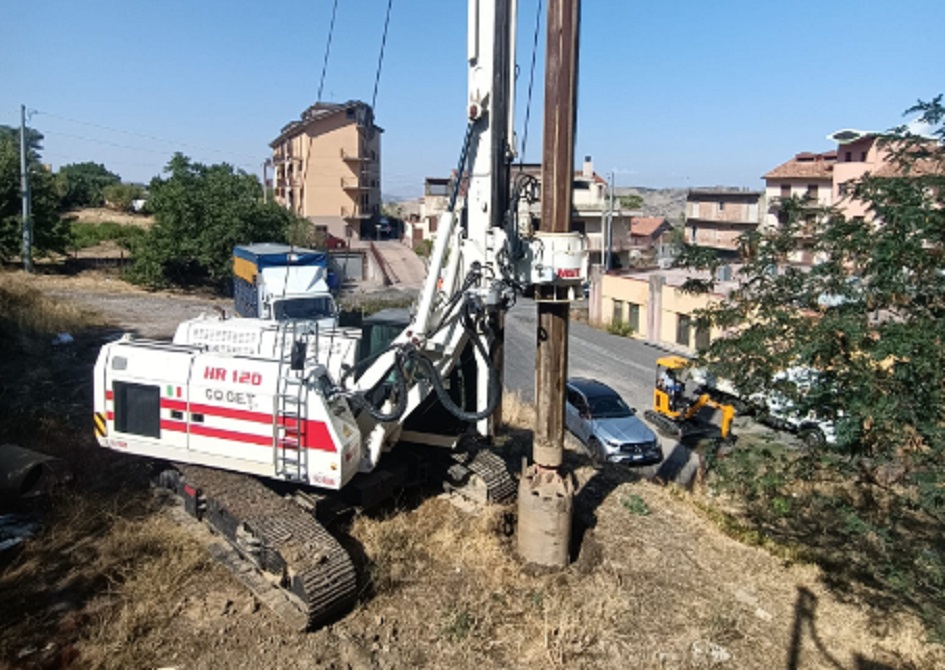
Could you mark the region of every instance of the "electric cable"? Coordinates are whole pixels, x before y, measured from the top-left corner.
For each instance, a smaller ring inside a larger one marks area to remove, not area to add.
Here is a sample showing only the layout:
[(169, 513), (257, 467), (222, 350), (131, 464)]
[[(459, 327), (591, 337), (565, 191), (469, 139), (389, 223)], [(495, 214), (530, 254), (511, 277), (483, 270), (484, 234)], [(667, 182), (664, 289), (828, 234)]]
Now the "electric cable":
[(330, 23), (328, 36), (323, 64), (317, 96), (317, 101), (321, 103), (324, 82), (328, 63), (335, 21), (338, 0), (334, 0)]
[(386, 15), (384, 26), (375, 79), (371, 107), (373, 111), (375, 109), (376, 101), (384, 56), (388, 32), (389, 21), (391, 12), (392, 0), (388, 0)]
[[(62, 115), (42, 110), (31, 110), (36, 114), (58, 119), (76, 124), (149, 140), (178, 146), (189, 149), (242, 157), (256, 159), (253, 155), (210, 147), (195, 145), (157, 136), (112, 127), (101, 124), (85, 121)], [(150, 151), (147, 149), (140, 149), (144, 151)], [(77, 139), (89, 139), (79, 137)], [(125, 148), (135, 148), (133, 147), (121, 147)]]

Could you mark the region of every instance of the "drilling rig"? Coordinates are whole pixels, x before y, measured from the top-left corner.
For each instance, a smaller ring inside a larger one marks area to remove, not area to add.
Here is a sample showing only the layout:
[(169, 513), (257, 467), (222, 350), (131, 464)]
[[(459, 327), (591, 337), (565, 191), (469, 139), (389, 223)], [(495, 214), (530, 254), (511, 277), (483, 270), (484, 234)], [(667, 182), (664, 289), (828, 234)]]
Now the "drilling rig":
[[(502, 397), (501, 340), (504, 313), (527, 286), (544, 296), (573, 295), (587, 278), (587, 242), (581, 233), (535, 231), (519, 204), (529, 190), (510, 183), (509, 166), (514, 156), (515, 0), (468, 0), (468, 95), (463, 106), (467, 123), (448, 209), (440, 219), (425, 284), (403, 327), (388, 339), (369, 329), (322, 327), (317, 323), (203, 316), (180, 324), (170, 343), (126, 336), (103, 347), (94, 369), (94, 423), (99, 446), (172, 463), (160, 481), (181, 496), (185, 509), (224, 537), (240, 556), (284, 596), (280, 613), (303, 627), (314, 627), (348, 608), (356, 596), (356, 577), (351, 559), (323, 522), (322, 512), (347, 494), (364, 503), (390, 493), (403, 469), (385, 467), (403, 443), (428, 445), (416, 466), (446, 463), (443, 473), (452, 488), (477, 490), (485, 501), (506, 501), (515, 491), (504, 462), (489, 450), (462, 452), (460, 437), (471, 432), (483, 442), (493, 434), (492, 419)], [(464, 180), (468, 184), (464, 207), (458, 193)]]

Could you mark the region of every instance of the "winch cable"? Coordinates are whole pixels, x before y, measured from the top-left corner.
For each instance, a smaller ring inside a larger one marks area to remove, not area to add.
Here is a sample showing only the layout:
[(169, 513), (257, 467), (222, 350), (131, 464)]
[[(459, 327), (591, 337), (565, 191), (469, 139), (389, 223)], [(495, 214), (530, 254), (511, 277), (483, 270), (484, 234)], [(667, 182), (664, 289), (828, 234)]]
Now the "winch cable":
[(519, 173), (523, 172), (524, 168), (525, 153), (527, 147), (528, 131), (530, 119), (530, 110), (533, 90), (536, 61), (537, 49), (540, 32), (541, 20), (542, 0), (539, 0), (536, 9), (536, 18), (532, 49), (529, 81), (524, 122), (522, 146), (519, 165)]

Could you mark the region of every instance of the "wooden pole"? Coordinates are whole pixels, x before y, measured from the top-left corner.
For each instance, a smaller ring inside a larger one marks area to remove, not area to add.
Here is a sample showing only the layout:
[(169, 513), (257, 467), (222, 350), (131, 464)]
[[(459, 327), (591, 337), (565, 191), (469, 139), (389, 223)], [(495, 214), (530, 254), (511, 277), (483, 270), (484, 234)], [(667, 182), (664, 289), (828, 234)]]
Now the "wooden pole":
[[(548, 5), (544, 127), (542, 172), (541, 232), (565, 233), (570, 231), (574, 172), (574, 136), (577, 82), (577, 50), (580, 0), (549, 0)], [(533, 457), (540, 466), (554, 468), (561, 465), (563, 451), (565, 384), (567, 373), (569, 318), (569, 302), (556, 292), (550, 295), (538, 295), (536, 396), (537, 422)]]

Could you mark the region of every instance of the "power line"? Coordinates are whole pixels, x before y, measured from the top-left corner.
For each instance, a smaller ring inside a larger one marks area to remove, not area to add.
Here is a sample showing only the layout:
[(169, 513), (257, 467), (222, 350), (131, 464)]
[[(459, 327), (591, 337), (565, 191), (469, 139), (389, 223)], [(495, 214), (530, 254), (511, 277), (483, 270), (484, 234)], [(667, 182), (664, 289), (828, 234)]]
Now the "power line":
[[(45, 135), (59, 136), (108, 146), (142, 152), (158, 154), (166, 156), (168, 152), (164, 149), (157, 149), (131, 146), (99, 139), (55, 131), (44, 131)], [(250, 167), (255, 168), (255, 163), (233, 163), (239, 167)]]
[(33, 113), (55, 118), (80, 125), (96, 128), (108, 131), (174, 145), (194, 150), (204, 151), (248, 158), (254, 159), (258, 158), (253, 155), (243, 153), (191, 144), (179, 141), (138, 132), (130, 131), (81, 120), (46, 111), (37, 110), (33, 110)]
[(317, 101), (321, 102), (324, 82), (327, 69), (332, 38), (335, 21), (338, 0), (334, 0), (326, 48), (318, 91)]
[(392, 4), (392, 0), (388, 0), (387, 10), (378, 61), (371, 104), (372, 110), (375, 109), (379, 83), (385, 50)]

